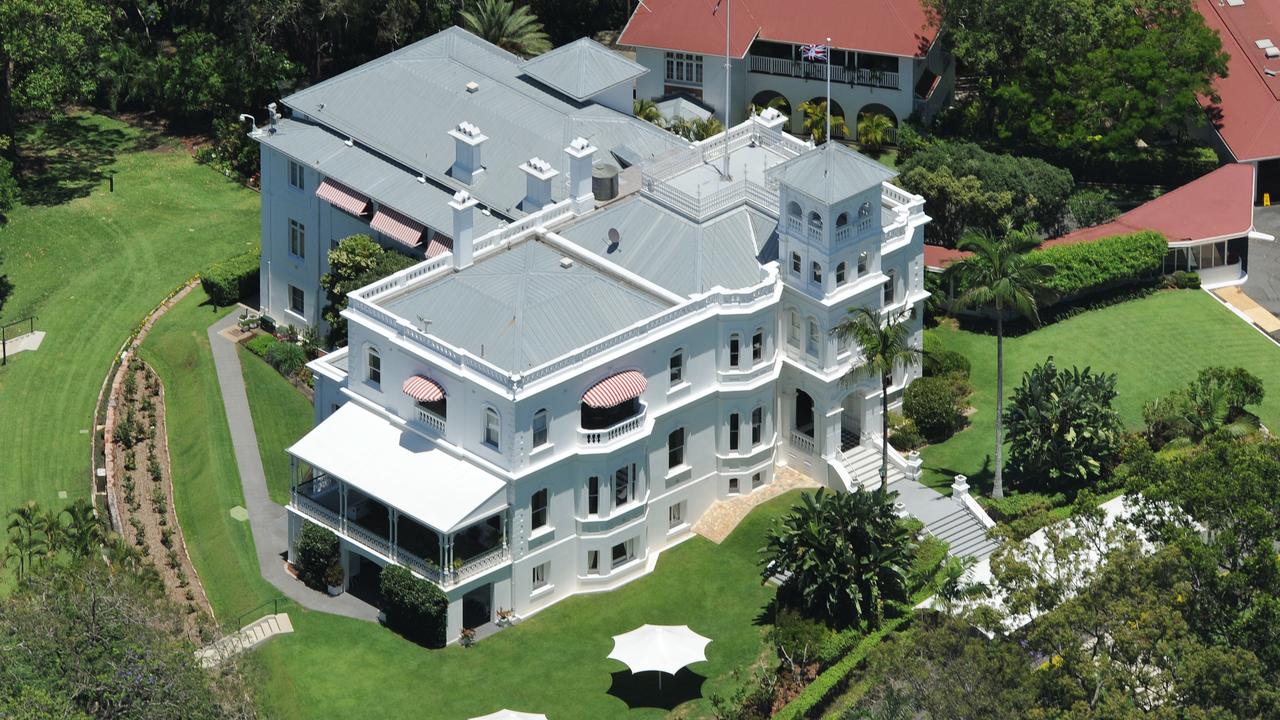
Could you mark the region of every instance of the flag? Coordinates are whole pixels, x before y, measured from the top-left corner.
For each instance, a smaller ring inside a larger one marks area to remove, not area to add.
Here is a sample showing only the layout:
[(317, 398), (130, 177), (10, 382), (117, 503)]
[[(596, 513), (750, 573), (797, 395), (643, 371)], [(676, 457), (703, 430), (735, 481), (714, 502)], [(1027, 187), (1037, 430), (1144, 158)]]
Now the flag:
[(802, 59), (812, 61), (818, 61), (827, 59), (827, 53), (828, 49), (825, 45), (815, 44), (801, 46)]

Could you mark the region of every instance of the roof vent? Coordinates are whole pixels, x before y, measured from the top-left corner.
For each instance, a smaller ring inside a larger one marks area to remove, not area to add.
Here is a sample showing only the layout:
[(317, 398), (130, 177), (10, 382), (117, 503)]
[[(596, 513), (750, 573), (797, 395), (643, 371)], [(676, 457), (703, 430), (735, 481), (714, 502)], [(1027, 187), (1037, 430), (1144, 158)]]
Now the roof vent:
[(1273, 46), (1273, 42), (1269, 39), (1261, 39), (1254, 42), (1256, 47), (1260, 49), (1265, 49)]
[(469, 81), (465, 86), (466, 91), (469, 93), (474, 93), (478, 91), (480, 87), (478, 83), (474, 81)]
[(566, 256), (562, 256), (559, 262), (560, 267), (563, 269), (571, 269), (574, 265), (574, 260), (570, 257)]
[(1269, 69), (1264, 69), (1265, 74), (1270, 77), (1276, 77), (1278, 72), (1277, 70)]
[(1266, 57), (1271, 58), (1275, 58), (1280, 57), (1280, 48), (1272, 46), (1265, 49), (1265, 53)]
[(354, 142), (352, 138), (348, 138), (344, 143), (345, 146), (349, 148), (354, 146)]

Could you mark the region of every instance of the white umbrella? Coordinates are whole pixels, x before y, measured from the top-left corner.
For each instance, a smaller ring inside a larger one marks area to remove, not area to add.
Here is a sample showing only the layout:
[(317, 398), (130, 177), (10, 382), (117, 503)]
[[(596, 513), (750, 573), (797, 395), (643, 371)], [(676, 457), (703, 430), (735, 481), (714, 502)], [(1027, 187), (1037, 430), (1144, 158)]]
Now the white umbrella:
[(480, 717), (473, 718), (470, 720), (547, 720), (546, 716), (542, 714), (527, 713), (505, 709)]
[[(712, 640), (696, 633), (687, 626), (667, 626), (646, 624), (630, 632), (613, 636), (614, 647), (607, 658), (623, 661), (633, 673), (651, 671), (675, 675), (679, 670), (692, 663), (706, 661), (705, 648)], [(661, 686), (661, 675), (659, 675), (659, 686)]]

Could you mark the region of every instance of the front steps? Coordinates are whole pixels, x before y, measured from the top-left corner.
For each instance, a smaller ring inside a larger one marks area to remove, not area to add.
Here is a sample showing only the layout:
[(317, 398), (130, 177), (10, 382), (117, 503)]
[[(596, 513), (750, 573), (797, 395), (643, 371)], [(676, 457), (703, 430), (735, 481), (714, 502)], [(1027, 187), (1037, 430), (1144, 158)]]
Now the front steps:
[[(855, 485), (865, 490), (876, 490), (880, 484), (880, 472), (882, 457), (879, 449), (866, 446), (855, 445), (841, 453), (844, 467), (854, 481)], [(887, 478), (891, 488), (893, 483), (902, 480), (905, 476), (901, 469), (890, 462), (888, 466), (888, 473)]]
[(989, 537), (987, 530), (968, 510), (958, 506), (955, 511), (931, 523), (926, 523), (926, 530), (932, 535), (948, 543), (948, 554), (957, 557), (972, 557), (979, 560), (992, 554), (999, 546), (999, 542)]
[(195, 655), (203, 667), (211, 668), (231, 657), (249, 650), (277, 635), (292, 633), (294, 629), (286, 612), (263, 617), (238, 631), (222, 638), (198, 650)]

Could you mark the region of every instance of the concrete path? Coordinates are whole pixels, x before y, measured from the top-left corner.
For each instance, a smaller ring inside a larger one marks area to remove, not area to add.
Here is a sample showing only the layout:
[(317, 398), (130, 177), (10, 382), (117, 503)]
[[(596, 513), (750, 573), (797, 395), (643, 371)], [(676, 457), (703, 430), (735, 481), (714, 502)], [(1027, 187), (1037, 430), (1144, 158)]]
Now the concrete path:
[(6, 355), (13, 355), (20, 352), (37, 350), (40, 346), (46, 334), (44, 331), (35, 331), (33, 332), (6, 339), (4, 343), (4, 351)]
[(348, 594), (335, 597), (310, 589), (286, 571), (283, 556), (287, 549), (287, 518), (285, 508), (271, 501), (251, 416), (236, 343), (220, 334), (225, 328), (238, 326), (238, 313), (231, 313), (210, 327), (207, 332), (215, 364), (250, 523), (262, 576), (287, 597), (306, 608), (376, 622), (378, 612), (376, 608)]
[(1278, 318), (1248, 295), (1239, 287), (1233, 286), (1214, 290), (1214, 294), (1233, 307), (1245, 316), (1255, 325), (1271, 337), (1280, 339), (1280, 318)]
[(753, 508), (784, 493), (797, 488), (816, 488), (820, 485), (811, 478), (790, 468), (777, 468), (773, 482), (752, 492), (729, 499), (715, 502), (702, 516), (693, 527), (694, 532), (718, 544), (723, 541)]
[(215, 667), (231, 657), (247, 651), (277, 635), (293, 633), (293, 628), (287, 613), (279, 613), (265, 616), (239, 630), (216, 641), (196, 651), (196, 657), (204, 668)]
[[(1280, 239), (1275, 242), (1250, 239), (1248, 245), (1249, 258), (1248, 277), (1242, 288), (1245, 294), (1272, 313), (1280, 314)], [(1254, 207), (1254, 223), (1257, 230), (1280, 238), (1280, 206)]]

